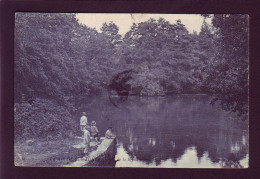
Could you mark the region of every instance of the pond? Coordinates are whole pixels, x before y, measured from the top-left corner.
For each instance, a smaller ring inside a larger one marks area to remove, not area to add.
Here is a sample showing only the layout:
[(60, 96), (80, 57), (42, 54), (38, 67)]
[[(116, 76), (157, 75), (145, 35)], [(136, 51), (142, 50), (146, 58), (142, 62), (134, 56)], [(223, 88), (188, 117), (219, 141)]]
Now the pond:
[[(249, 146), (248, 131), (248, 121), (243, 122), (236, 119), (236, 115), (222, 110), (218, 105), (211, 106), (210, 101), (210, 96), (206, 95), (174, 95), (170, 96), (145, 97), (135, 96), (129, 96), (127, 100), (121, 103), (116, 107), (110, 103), (108, 96), (94, 96), (89, 99), (81, 101), (78, 113), (85, 110), (89, 121), (95, 120), (102, 136), (104, 136), (106, 130), (110, 125), (114, 128), (117, 138), (117, 153), (115, 157), (117, 161), (115, 167), (147, 167), (192, 168), (243, 168), (248, 167), (248, 161), (249, 155), (248, 150)], [(76, 116), (75, 120), (79, 121), (80, 116)]]

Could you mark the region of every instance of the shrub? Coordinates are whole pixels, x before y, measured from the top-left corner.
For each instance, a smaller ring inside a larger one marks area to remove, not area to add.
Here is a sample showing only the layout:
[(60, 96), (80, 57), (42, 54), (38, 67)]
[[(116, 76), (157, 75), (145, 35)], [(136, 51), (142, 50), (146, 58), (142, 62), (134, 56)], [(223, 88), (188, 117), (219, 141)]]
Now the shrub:
[(26, 102), (22, 103), (15, 103), (15, 109), (16, 109), (14, 118), (15, 136), (18, 137), (23, 137), (32, 136), (37, 137), (58, 136), (56, 137), (66, 136), (75, 129), (76, 129), (72, 120), (71, 115), (66, 108), (57, 104), (54, 100), (42, 99), (37, 98), (30, 103)]

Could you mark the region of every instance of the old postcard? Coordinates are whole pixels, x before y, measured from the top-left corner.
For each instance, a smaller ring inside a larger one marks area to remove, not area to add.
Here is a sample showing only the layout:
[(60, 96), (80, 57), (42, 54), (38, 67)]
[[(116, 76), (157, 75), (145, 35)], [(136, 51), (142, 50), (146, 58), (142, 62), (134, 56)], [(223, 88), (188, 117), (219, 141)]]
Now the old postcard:
[(248, 46), (249, 30), (249, 16), (244, 14), (140, 14), (118, 13), (45, 13), (15, 12), (15, 38), (14, 119), (15, 137), (14, 142), (15, 166), (82, 167), (142, 167), (165, 168), (248, 168), (249, 154), (248, 104), (249, 68)]

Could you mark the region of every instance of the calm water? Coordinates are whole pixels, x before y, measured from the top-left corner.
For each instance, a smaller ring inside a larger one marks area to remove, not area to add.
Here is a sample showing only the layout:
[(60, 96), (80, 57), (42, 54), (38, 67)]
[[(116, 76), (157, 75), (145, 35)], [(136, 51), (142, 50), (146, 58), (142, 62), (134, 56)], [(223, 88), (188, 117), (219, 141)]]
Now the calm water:
[[(209, 96), (201, 95), (174, 95), (176, 96), (156, 97), (130, 97), (123, 103), (119, 104), (118, 108), (112, 105), (107, 96), (99, 96), (81, 102), (81, 106), (79, 109), (78, 114), (82, 111), (87, 111), (88, 121), (95, 120), (103, 137), (107, 127), (112, 126), (115, 130), (117, 137), (117, 144), (116, 167), (154, 167), (189, 168), (193, 167), (198, 168), (227, 168), (248, 167), (248, 121), (245, 122), (237, 121), (235, 115), (222, 111), (218, 105), (213, 106), (209, 104)], [(75, 118), (79, 119), (80, 115)]]

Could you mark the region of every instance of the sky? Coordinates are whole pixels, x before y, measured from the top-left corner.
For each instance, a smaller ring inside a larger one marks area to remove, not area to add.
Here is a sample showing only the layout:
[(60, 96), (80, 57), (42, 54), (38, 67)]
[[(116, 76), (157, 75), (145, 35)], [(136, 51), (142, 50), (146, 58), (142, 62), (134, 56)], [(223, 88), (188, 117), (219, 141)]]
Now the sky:
[[(162, 17), (163, 18), (173, 24), (176, 23), (176, 20), (180, 19), (181, 21), (185, 26), (190, 33), (193, 33), (193, 31), (197, 31), (199, 34), (201, 26), (203, 22), (203, 18), (201, 15), (197, 14), (135, 14), (137, 13), (130, 15), (132, 14), (120, 13), (122, 14), (118, 13), (117, 14), (113, 13), (80, 13), (75, 17), (80, 21), (78, 22), (84, 24), (89, 27), (94, 28), (99, 31), (103, 23), (107, 22), (108, 23), (111, 21), (115, 23), (119, 28), (119, 34), (123, 36), (125, 35), (125, 33), (129, 31), (132, 24), (133, 23), (138, 23), (146, 21), (151, 18), (157, 20)], [(208, 19), (207, 22), (210, 23), (210, 19)]]

